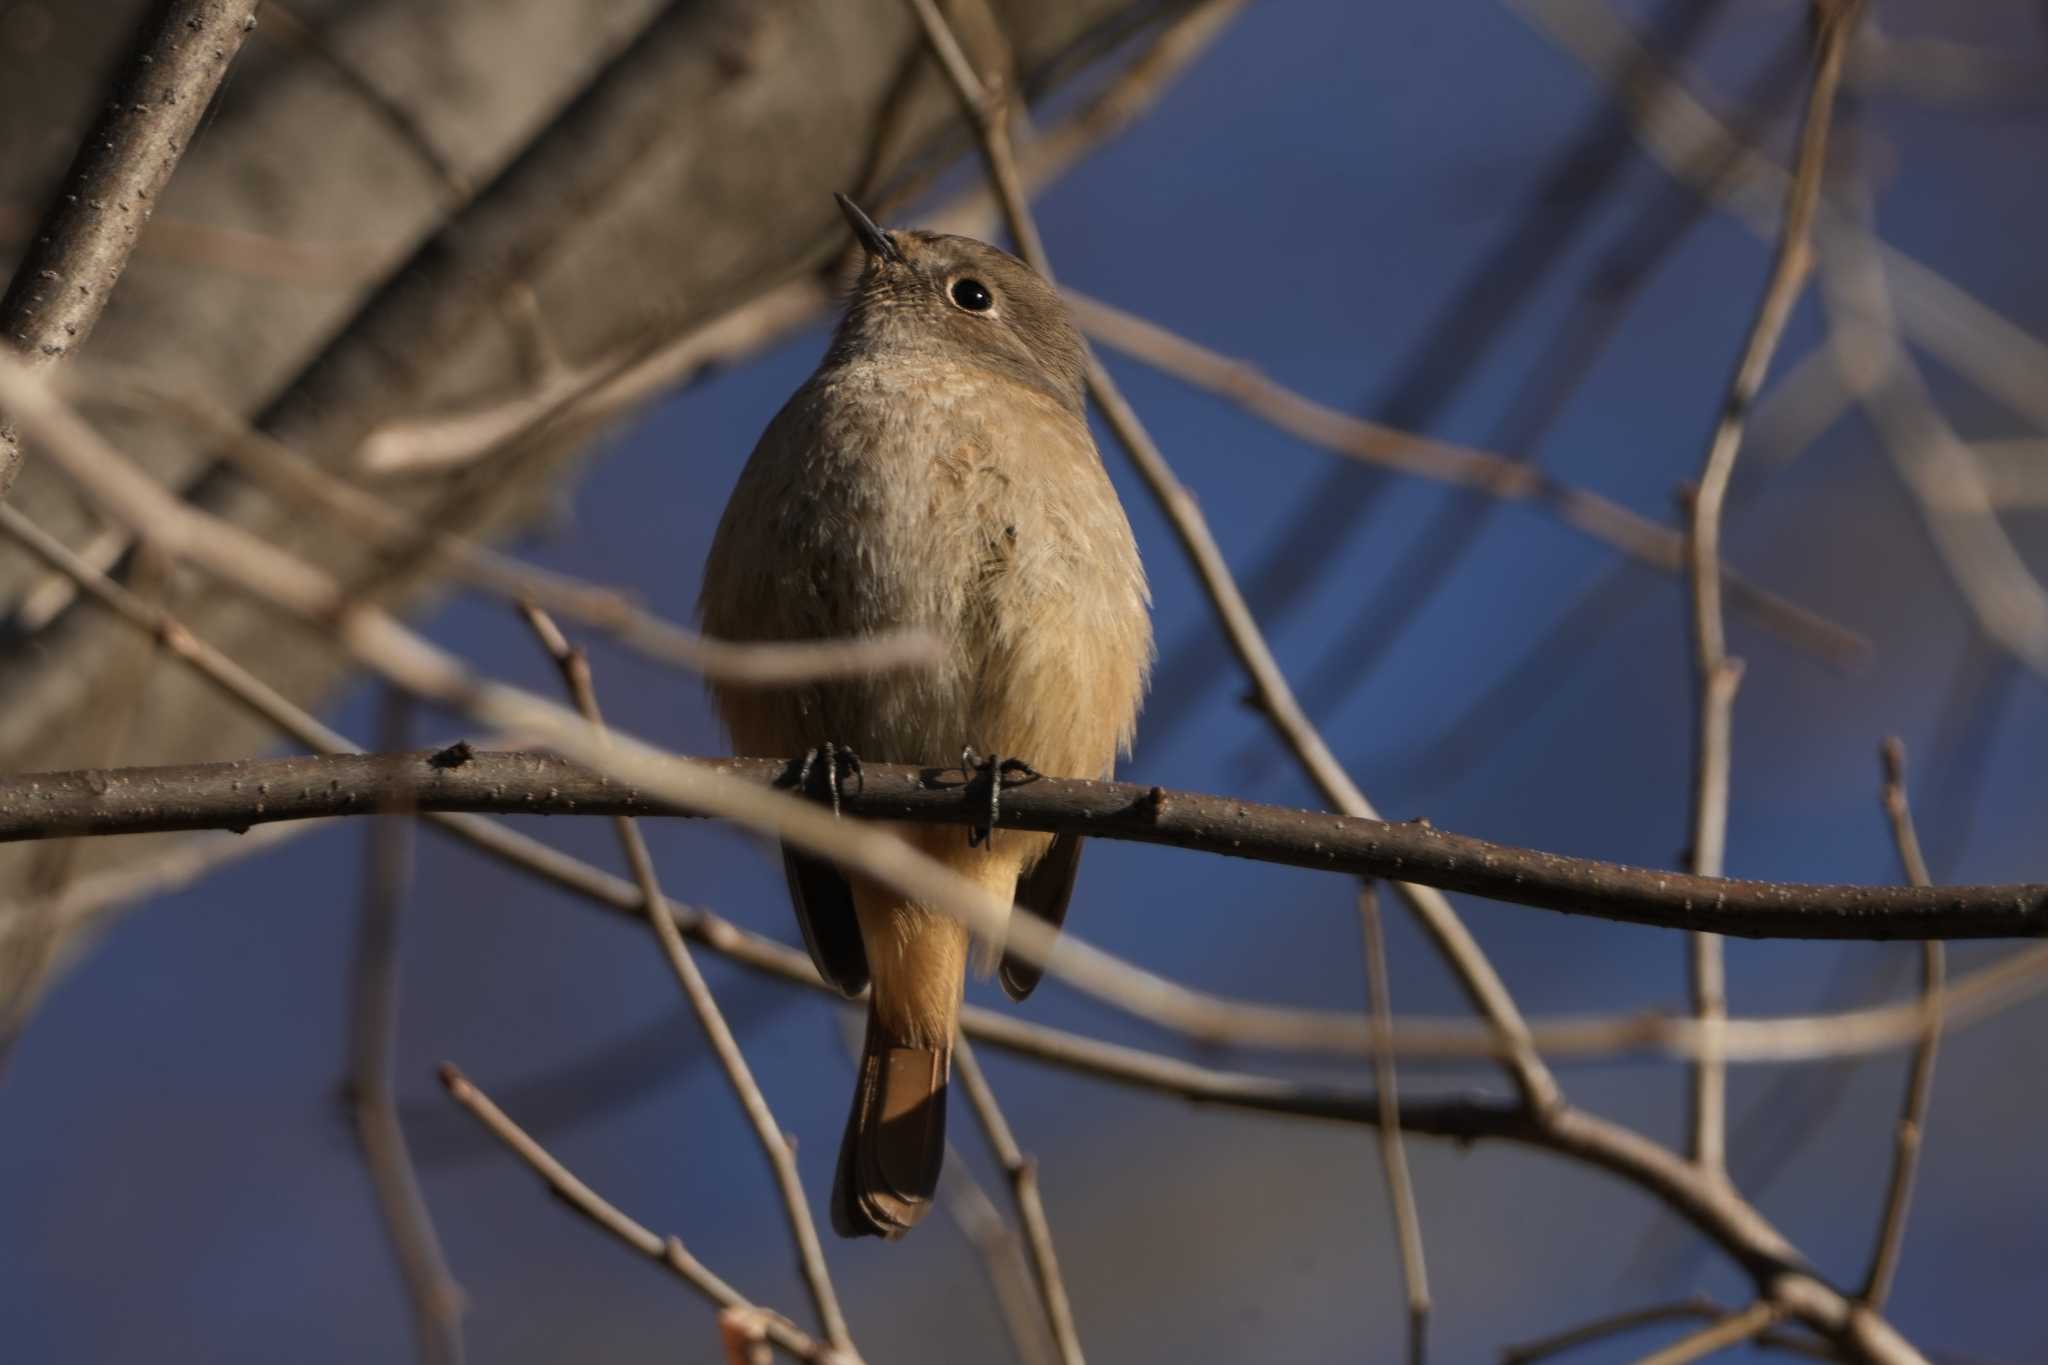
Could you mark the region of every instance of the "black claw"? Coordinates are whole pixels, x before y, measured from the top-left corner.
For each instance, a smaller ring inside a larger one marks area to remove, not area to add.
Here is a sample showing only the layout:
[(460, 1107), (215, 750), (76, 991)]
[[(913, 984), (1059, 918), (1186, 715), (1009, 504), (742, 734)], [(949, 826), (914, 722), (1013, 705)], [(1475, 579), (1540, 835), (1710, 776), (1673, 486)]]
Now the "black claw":
[(970, 826), (969, 847), (979, 847), (989, 843), (1000, 816), (1000, 796), (1004, 777), (1015, 776), (1033, 779), (1042, 776), (1030, 763), (1018, 757), (998, 758), (994, 754), (983, 760), (971, 745), (962, 750), (962, 770), (971, 777), (979, 775), (986, 778), (989, 784), (989, 807), (987, 820)]
[(799, 789), (809, 790), (814, 769), (823, 759), (823, 776), (833, 815), (839, 817), (842, 772), (864, 782), (861, 760), (851, 748), (828, 741), (806, 752), (799, 769), (797, 783)]

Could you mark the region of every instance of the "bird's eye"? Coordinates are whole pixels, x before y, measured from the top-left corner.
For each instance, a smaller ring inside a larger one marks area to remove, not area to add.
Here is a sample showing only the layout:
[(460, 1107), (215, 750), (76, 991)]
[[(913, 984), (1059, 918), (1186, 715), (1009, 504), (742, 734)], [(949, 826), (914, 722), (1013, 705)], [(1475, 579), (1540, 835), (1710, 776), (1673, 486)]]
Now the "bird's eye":
[(971, 312), (983, 312), (990, 309), (994, 302), (992, 292), (981, 282), (971, 278), (960, 278), (953, 283), (950, 290), (951, 298), (959, 307)]

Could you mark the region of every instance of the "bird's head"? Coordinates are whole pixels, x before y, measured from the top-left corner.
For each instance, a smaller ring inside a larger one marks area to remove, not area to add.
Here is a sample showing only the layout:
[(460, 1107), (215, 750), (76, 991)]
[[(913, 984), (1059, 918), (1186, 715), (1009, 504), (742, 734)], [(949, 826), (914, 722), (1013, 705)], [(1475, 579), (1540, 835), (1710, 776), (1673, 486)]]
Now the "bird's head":
[(979, 366), (1047, 391), (1078, 413), (1084, 408), (1087, 350), (1055, 288), (1023, 261), (1003, 250), (970, 238), (922, 231), (884, 231), (847, 197), (838, 194), (837, 200), (866, 256), (834, 343), (834, 359), (888, 355), (908, 362), (949, 360)]

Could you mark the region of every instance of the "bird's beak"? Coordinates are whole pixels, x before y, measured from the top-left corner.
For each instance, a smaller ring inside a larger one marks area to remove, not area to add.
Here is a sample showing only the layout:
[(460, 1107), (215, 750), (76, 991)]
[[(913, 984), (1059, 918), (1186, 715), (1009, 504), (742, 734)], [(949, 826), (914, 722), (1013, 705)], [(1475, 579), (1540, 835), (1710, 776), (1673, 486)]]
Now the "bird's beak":
[(889, 236), (873, 222), (863, 210), (844, 194), (835, 193), (834, 197), (855, 236), (869, 257), (900, 264), (905, 261), (901, 251)]

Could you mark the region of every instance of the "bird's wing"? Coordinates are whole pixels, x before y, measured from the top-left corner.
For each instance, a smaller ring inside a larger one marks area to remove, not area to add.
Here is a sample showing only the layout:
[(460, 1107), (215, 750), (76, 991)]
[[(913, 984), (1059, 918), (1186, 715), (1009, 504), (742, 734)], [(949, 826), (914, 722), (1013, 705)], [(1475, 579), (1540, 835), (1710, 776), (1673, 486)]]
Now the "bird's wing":
[[(1075, 884), (1083, 839), (1075, 835), (1058, 835), (1036, 865), (1018, 880), (1015, 896), (1015, 911), (1031, 914), (1056, 929), (1063, 924)], [(999, 976), (1006, 993), (1014, 1000), (1024, 1000), (1037, 985), (1044, 971), (1040, 965), (1006, 953), (1000, 965)]]
[(785, 845), (782, 852), (790, 896), (807, 950), (818, 972), (830, 984), (848, 996), (858, 995), (869, 983), (869, 969), (849, 883), (834, 865)]

